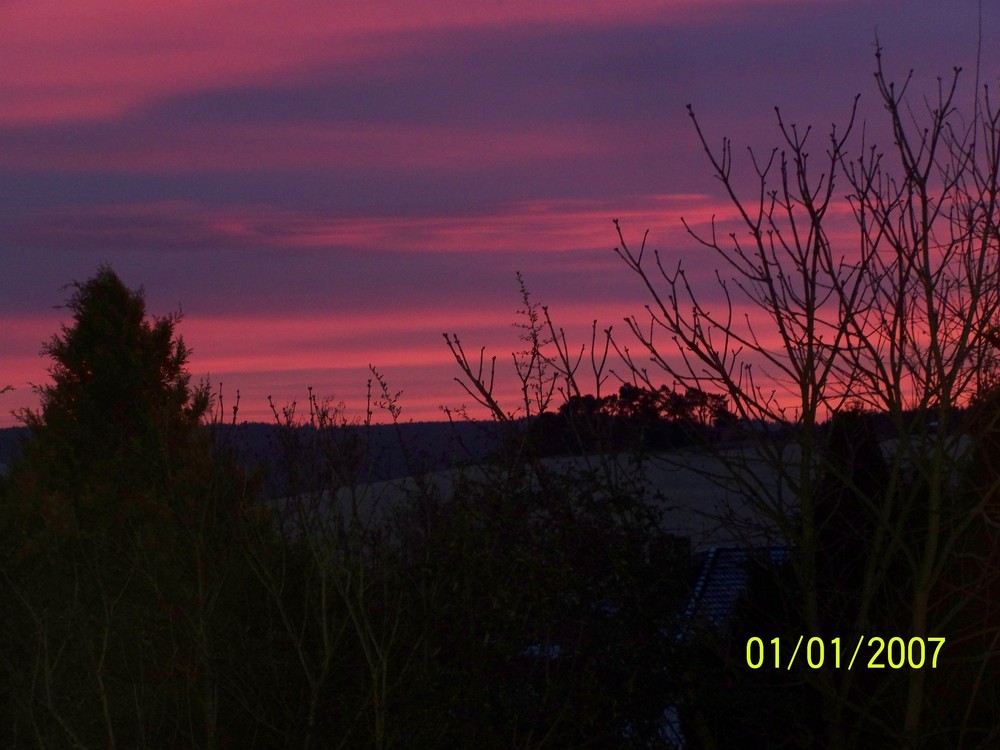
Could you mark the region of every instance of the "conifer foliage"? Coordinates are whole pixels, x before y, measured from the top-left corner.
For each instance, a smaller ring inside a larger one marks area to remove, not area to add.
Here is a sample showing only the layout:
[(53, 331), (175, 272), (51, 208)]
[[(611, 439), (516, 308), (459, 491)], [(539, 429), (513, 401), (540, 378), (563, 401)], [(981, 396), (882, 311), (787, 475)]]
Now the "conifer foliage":
[(208, 410), (209, 396), (206, 386), (192, 388), (185, 366), (190, 353), (181, 338), (174, 335), (179, 314), (147, 319), (143, 292), (129, 290), (109, 266), (102, 266), (89, 281), (74, 283), (75, 291), (67, 305), (74, 320), (44, 346), (43, 352), (51, 357), (51, 385), (40, 387), (41, 411), (26, 411), (23, 416), (33, 432), (30, 451), (43, 452), (59, 469), (50, 478), (56, 482), (79, 484), (81, 478), (96, 473), (121, 472), (123, 462), (131, 465), (126, 477), (149, 480), (169, 474), (175, 455)]
[(42, 348), (51, 359), (51, 384), (38, 388), (41, 409), (21, 413), (31, 432), (18, 461), (13, 464), (0, 505), (0, 604), (5, 614), (0, 626), (0, 692), (7, 693), (0, 725), (0, 745), (42, 747), (142, 747), (158, 736), (158, 746), (217, 746), (223, 727), (241, 723), (223, 697), (222, 679), (239, 678), (231, 667), (235, 623), (243, 617), (247, 577), (238, 570), (241, 518), (246, 496), (227, 462), (217, 456), (210, 433), (202, 423), (211, 403), (207, 386), (192, 387), (186, 367), (189, 351), (174, 331), (180, 315), (147, 318), (143, 292), (130, 290), (111, 269), (103, 265), (90, 280), (76, 284), (67, 305), (73, 321)]

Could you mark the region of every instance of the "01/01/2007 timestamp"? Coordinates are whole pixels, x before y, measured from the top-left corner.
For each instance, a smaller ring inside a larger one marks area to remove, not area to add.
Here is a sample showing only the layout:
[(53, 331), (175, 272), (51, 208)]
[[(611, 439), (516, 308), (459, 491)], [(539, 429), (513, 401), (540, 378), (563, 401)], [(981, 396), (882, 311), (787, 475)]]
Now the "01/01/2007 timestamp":
[(845, 642), (839, 637), (828, 639), (800, 635), (785, 662), (781, 638), (776, 637), (766, 641), (756, 636), (747, 639), (746, 652), (747, 665), (752, 669), (768, 668), (791, 670), (797, 659), (811, 669), (831, 668), (904, 669), (937, 668), (939, 654), (946, 641), (945, 637), (911, 638), (892, 637), (887, 639), (877, 636), (867, 637), (863, 635)]

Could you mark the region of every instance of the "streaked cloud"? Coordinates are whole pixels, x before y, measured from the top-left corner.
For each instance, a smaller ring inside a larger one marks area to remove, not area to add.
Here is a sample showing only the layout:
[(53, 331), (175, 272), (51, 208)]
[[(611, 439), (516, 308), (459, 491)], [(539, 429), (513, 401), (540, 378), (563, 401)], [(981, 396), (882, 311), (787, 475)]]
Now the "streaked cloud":
[[(680, 216), (699, 229), (742, 232), (705, 159), (684, 106), (692, 103), (712, 147), (732, 136), (736, 183), (752, 192), (755, 180), (743, 147), (766, 153), (779, 140), (773, 108), (778, 104), (790, 122), (811, 123), (817, 155), (830, 122), (842, 122), (857, 92), (868, 137), (888, 141), (870, 79), (876, 30), (898, 78), (915, 66), (914, 92), (933, 91), (936, 76), (976, 60), (978, 4), (967, 0), (944, 7), (936, 2), (744, 0), (434, 2), (305, 0), (292, 6), (267, 0), (180, 0), (173, 2), (10, 0), (0, 4), (0, 256), (5, 260), (0, 290), (0, 382), (18, 386), (0, 405), (30, 398), (30, 385), (46, 377), (39, 345), (58, 330), (67, 281), (87, 278), (100, 262), (110, 262), (131, 286), (144, 285), (151, 312), (186, 311), (181, 331), (195, 351), (191, 369), (242, 389), (245, 415), (264, 417), (263, 395), (301, 394), (307, 385), (354, 403), (364, 390), (369, 362), (382, 367), (410, 404), (409, 418), (441, 417), (438, 407), (463, 397), (440, 333), (456, 331), (470, 347), (485, 346), (502, 358), (516, 347), (514, 271), (523, 271), (531, 289), (578, 341), (586, 341), (594, 318), (621, 331), (624, 315), (641, 312), (647, 294), (610, 251), (619, 242), (610, 220), (619, 217), (631, 245), (646, 231), (669, 267), (681, 260), (708, 299), (718, 303), (715, 259), (683, 231)], [(985, 44), (979, 81), (995, 85), (1000, 75), (1000, 52)], [(834, 239), (849, 253), (853, 245), (849, 222), (838, 223)], [(993, 38), (997, 19), (987, 6), (982, 39)]]

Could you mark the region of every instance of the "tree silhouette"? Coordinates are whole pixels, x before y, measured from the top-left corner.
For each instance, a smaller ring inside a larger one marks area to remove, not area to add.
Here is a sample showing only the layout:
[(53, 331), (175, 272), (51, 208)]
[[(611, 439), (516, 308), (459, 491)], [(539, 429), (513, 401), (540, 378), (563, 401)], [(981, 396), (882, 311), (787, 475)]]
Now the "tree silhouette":
[[(102, 265), (90, 281), (73, 283), (75, 291), (66, 306), (73, 314), (73, 325), (66, 326), (44, 346), (43, 352), (54, 360), (49, 370), (53, 383), (37, 389), (41, 398), (40, 412), (26, 410), (22, 415), (33, 436), (26, 450), (26, 463), (43, 460), (53, 472), (48, 476), (55, 490), (77, 488), (82, 480), (110, 474), (134, 484), (168, 476), (178, 453), (209, 408), (208, 387), (192, 388), (185, 366), (190, 353), (180, 337), (174, 337), (179, 314), (147, 320), (143, 290), (130, 291), (110, 268)], [(126, 463), (130, 471), (121, 471)]]
[[(697, 136), (731, 206), (735, 226), (686, 226), (691, 236), (715, 258), (719, 270), (706, 289), (702, 278), (642, 245), (630, 248), (622, 235), (617, 253), (651, 295), (646, 314), (627, 321), (653, 368), (621, 348), (629, 373), (647, 382), (653, 377), (724, 394), (735, 414), (749, 424), (780, 425), (782, 436), (771, 430), (750, 431), (740, 451), (706, 443), (728, 483), (761, 522), (748, 536), (780, 534), (791, 555), (792, 586), (805, 637), (869, 634), (918, 645), (936, 637), (949, 639), (939, 672), (925, 667), (852, 674), (800, 667), (795, 676), (821, 697), (822, 734), (805, 746), (870, 747), (874, 739), (893, 747), (994, 747), (997, 734), (969, 722), (991, 710), (982, 676), (994, 674), (1000, 633), (994, 620), (979, 625), (974, 648), (958, 649), (963, 617), (974, 609), (984, 589), (952, 580), (967, 558), (970, 538), (995, 536), (986, 508), (987, 492), (957, 493), (982, 434), (963, 435), (962, 412), (988, 384), (1000, 311), (1000, 266), (997, 237), (1000, 178), (1000, 113), (990, 95), (977, 92), (968, 117), (958, 107), (959, 71), (939, 85), (922, 112), (910, 107), (908, 79), (898, 86), (889, 80), (877, 51), (875, 81), (892, 129), (892, 143), (884, 150), (867, 141), (865, 128), (856, 126), (857, 104), (845, 128), (832, 128), (820, 149), (812, 132), (778, 116), (779, 145), (767, 154), (751, 153), (751, 188), (738, 179), (730, 140), (715, 148), (689, 107)], [(855, 406), (879, 414), (883, 436), (845, 431), (848, 419), (828, 434), (827, 422)], [(962, 662), (966, 682), (953, 684), (945, 701), (937, 677)], [(853, 218), (854, 237), (844, 243), (845, 216)], [(869, 697), (879, 692), (879, 700), (855, 700), (862, 681)]]
[(238, 724), (222, 703), (221, 683), (234, 673), (217, 669), (234, 646), (240, 608), (253, 599), (244, 588), (248, 580), (236, 564), (245, 495), (229, 465), (216, 455), (209, 432), (199, 424), (211, 403), (206, 386), (192, 387), (186, 367), (189, 351), (175, 332), (179, 315), (147, 319), (143, 292), (129, 290), (109, 267), (102, 266), (90, 280), (75, 284), (67, 306), (74, 318), (42, 350), (52, 358), (52, 384), (38, 388), (41, 409), (21, 414), (31, 431), (20, 459), (13, 464), (0, 512), (5, 533), (2, 587), (4, 671), (9, 676), (10, 714), (2, 722), (14, 735), (31, 733), (39, 746), (143, 746), (146, 737), (159, 736), (169, 745), (216, 745), (222, 723)]
[[(619, 224), (617, 254), (650, 297), (644, 313), (625, 318), (638, 347), (630, 347), (594, 326), (590, 347), (573, 350), (545, 313), (548, 375), (566, 397), (566, 413), (609, 422), (611, 414), (672, 415), (675, 421), (726, 428), (697, 431), (704, 478), (724, 488), (727, 498), (715, 516), (721, 525), (744, 532), (747, 546), (774, 539), (789, 551), (782, 572), (764, 570), (757, 588), (781, 589), (764, 604), (784, 618), (786, 638), (880, 638), (907, 645), (910, 667), (841, 673), (797, 664), (787, 675), (809, 698), (813, 724), (799, 736), (757, 702), (744, 705), (767, 743), (773, 733), (800, 747), (994, 747), (1000, 733), (990, 721), (1000, 633), (993, 613), (997, 544), (996, 413), (980, 401), (996, 384), (997, 325), (1000, 313), (1000, 110), (988, 92), (977, 92), (966, 116), (958, 105), (960, 71), (940, 83), (921, 111), (911, 107), (910, 78), (897, 85), (888, 78), (877, 50), (875, 81), (893, 136), (886, 150), (871, 143), (854, 102), (845, 128), (832, 127), (820, 145), (812, 129), (797, 127), (777, 111), (778, 145), (767, 154), (751, 152), (749, 182), (739, 176), (731, 140), (715, 147), (689, 106), (698, 140), (732, 209), (732, 218), (684, 226), (708, 256), (692, 270), (642, 242), (629, 246)], [(475, 399), (506, 419), (493, 396), (492, 371), (468, 357), (456, 338), (445, 336)], [(922, 662), (918, 649), (942, 637), (949, 643), (937, 667)], [(590, 364), (596, 386), (594, 399), (583, 399), (577, 380)], [(675, 468), (691, 464), (692, 451), (653, 457)], [(615, 396), (600, 395), (609, 372), (628, 385)], [(979, 424), (965, 424), (963, 412), (979, 398)], [(665, 380), (677, 387), (663, 404), (653, 398)], [(727, 743), (708, 723), (704, 745)], [(607, 365), (609, 347), (624, 361), (616, 372)], [(714, 259), (715, 275), (702, 273)]]

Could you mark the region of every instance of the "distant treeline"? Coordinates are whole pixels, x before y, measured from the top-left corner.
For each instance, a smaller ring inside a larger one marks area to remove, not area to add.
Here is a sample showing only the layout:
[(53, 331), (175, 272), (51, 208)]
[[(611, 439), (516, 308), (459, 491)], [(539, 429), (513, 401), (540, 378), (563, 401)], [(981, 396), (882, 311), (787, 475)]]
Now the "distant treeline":
[(616, 393), (601, 397), (589, 394), (570, 396), (555, 412), (544, 412), (526, 421), (526, 433), (535, 451), (541, 455), (561, 455), (595, 451), (664, 450), (686, 447), (713, 435), (720, 435), (732, 430), (739, 422), (728, 410), (726, 397), (693, 388), (677, 391), (664, 386), (655, 389), (624, 383)]

